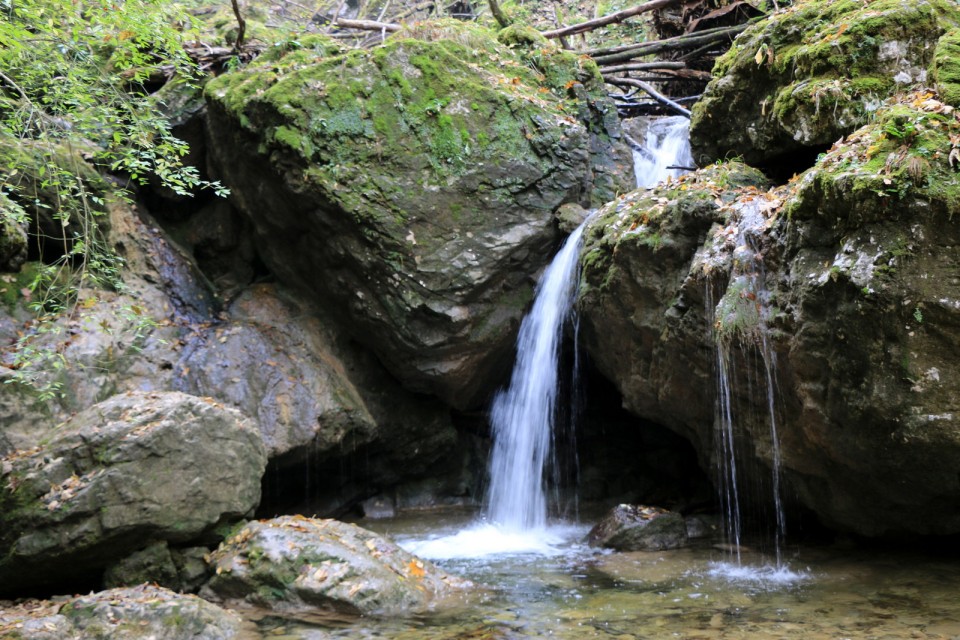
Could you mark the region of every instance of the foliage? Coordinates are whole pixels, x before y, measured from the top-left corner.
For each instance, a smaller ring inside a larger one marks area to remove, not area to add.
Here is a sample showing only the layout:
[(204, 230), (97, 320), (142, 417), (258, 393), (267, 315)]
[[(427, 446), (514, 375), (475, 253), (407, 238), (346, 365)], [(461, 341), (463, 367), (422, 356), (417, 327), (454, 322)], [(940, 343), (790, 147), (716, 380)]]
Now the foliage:
[[(105, 209), (109, 198), (131, 198), (130, 189), (152, 178), (178, 194), (187, 195), (197, 188), (210, 187), (223, 192), (219, 185), (202, 181), (196, 168), (182, 164), (188, 146), (176, 138), (149, 93), (172, 74), (195, 81), (200, 76), (182, 45), (191, 38), (190, 18), (176, 5), (153, 0), (127, 0), (119, 5), (106, 0), (0, 0), (0, 188), (0, 192), (20, 207), (0, 207), (0, 224), (30, 225), (32, 254), (45, 264), (31, 283), (30, 307), (39, 315), (33, 332), (21, 338), (11, 362), (16, 374), (11, 380), (30, 383), (51, 362), (63, 363), (57, 355), (32, 343), (35, 336), (57, 330), (53, 321), (61, 314), (82, 314), (77, 298), (84, 287), (121, 289), (121, 261), (104, 240)], [(110, 171), (124, 183), (120, 188), (103, 179), (97, 171)], [(26, 211), (28, 220), (14, 212)]]

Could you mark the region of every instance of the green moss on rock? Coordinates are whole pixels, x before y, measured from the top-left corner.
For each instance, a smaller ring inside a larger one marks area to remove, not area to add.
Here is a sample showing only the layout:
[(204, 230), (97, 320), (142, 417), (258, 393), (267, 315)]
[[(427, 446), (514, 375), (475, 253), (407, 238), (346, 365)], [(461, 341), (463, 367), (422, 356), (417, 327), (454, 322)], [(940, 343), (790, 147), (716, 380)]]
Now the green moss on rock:
[(775, 157), (805, 148), (823, 146), (867, 123), (882, 102), (900, 88), (925, 81), (934, 63), (934, 47), (944, 32), (960, 23), (960, 7), (948, 0), (923, 0), (907, 3), (897, 0), (877, 0), (867, 3), (856, 0), (833, 1), (803, 0), (746, 30), (714, 67), (715, 81), (708, 87), (704, 99), (695, 106), (691, 135), (696, 154), (701, 162), (738, 154), (751, 164), (762, 164)]
[(960, 29), (955, 28), (946, 33), (938, 42), (934, 53), (933, 72), (933, 77), (943, 100), (954, 106), (960, 106)]
[[(921, 200), (931, 203), (930, 211), (946, 213), (951, 217), (960, 209), (960, 179), (955, 170), (960, 161), (960, 149), (955, 141), (960, 139), (960, 125), (954, 116), (953, 108), (941, 101), (933, 93), (921, 91), (896, 96), (878, 111), (875, 121), (852, 134), (825, 154), (799, 181), (796, 196), (787, 203), (786, 210), (793, 217), (804, 218), (830, 216), (832, 224), (840, 228), (854, 228), (866, 222), (898, 218), (901, 211), (917, 209), (903, 206), (900, 202)], [(833, 204), (841, 200), (849, 204), (841, 207)]]

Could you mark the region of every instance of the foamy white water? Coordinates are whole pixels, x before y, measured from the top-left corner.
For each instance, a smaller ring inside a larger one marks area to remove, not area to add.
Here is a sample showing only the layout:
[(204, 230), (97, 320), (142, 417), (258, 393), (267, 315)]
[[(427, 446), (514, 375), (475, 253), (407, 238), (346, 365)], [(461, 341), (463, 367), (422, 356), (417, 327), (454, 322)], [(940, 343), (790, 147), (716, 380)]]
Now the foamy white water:
[(517, 534), (545, 530), (547, 506), (543, 472), (549, 455), (557, 399), (559, 354), (564, 322), (570, 314), (575, 295), (578, 252), (584, 227), (583, 223), (568, 238), (539, 281), (533, 307), (522, 322), (517, 343), (517, 358), (509, 387), (497, 394), (491, 409), (491, 424), (494, 443), (490, 464), (490, 483), (487, 498), (487, 514), (489, 521), (507, 534)]
[(583, 537), (587, 528), (573, 525), (555, 525), (538, 529), (531, 529), (520, 531), (509, 531), (488, 523), (478, 523), (453, 535), (423, 539), (398, 541), (401, 547), (418, 556), (433, 560), (445, 560), (494, 556), (528, 554), (542, 556), (552, 556), (568, 553), (573, 542)]
[(642, 150), (634, 150), (634, 165), (637, 187), (653, 186), (669, 177), (675, 179), (687, 171), (679, 169), (667, 169), (671, 166), (693, 167), (693, 160), (689, 142), (689, 119), (681, 116), (650, 118)]
[(773, 565), (753, 566), (736, 562), (713, 562), (708, 565), (707, 575), (732, 582), (743, 582), (769, 586), (782, 586), (802, 582), (811, 578), (810, 572), (793, 570), (782, 564)]

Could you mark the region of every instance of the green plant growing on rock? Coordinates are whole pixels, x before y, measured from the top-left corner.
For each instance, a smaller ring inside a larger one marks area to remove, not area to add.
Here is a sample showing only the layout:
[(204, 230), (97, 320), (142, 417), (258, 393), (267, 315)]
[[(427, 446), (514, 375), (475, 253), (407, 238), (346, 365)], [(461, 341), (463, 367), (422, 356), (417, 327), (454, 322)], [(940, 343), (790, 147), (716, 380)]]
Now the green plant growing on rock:
[[(169, 73), (195, 81), (199, 72), (182, 47), (191, 37), (191, 18), (177, 6), (150, 0), (125, 2), (121, 10), (105, 0), (85, 0), (73, 4), (50, 0), (0, 1), (0, 31), (0, 149), (0, 194), (17, 207), (0, 206), (0, 226), (30, 227), (31, 254), (40, 261), (29, 285), (29, 305), (38, 317), (31, 330), (23, 335), (4, 364), (14, 373), (4, 381), (37, 386), (45, 399), (60, 392), (55, 383), (41, 383), (45, 369), (67, 366), (62, 356), (62, 340), (40, 340), (40, 336), (58, 332), (57, 317), (84, 315), (81, 293), (84, 289), (122, 289), (123, 261), (106, 242), (106, 212), (111, 199), (132, 199), (132, 190), (152, 179), (181, 196), (200, 188), (211, 188), (223, 195), (220, 185), (202, 180), (197, 169), (183, 164), (188, 145), (171, 134), (169, 124), (149, 94), (152, 87)], [(141, 310), (129, 308), (130, 317), (150, 323)], [(120, 178), (110, 181), (99, 175), (107, 170)]]

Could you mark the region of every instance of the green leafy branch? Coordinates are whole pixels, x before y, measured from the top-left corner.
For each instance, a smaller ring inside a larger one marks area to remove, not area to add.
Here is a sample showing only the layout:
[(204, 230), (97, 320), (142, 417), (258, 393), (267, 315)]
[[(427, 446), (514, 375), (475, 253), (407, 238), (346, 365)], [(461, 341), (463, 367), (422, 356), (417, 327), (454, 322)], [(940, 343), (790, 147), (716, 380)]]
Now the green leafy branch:
[[(53, 382), (42, 388), (46, 374), (68, 365), (63, 356), (63, 340), (56, 339), (58, 318), (82, 315), (85, 306), (77, 303), (84, 288), (123, 290), (123, 262), (104, 238), (105, 210), (110, 199), (132, 199), (132, 189), (153, 179), (178, 194), (189, 195), (200, 189), (212, 189), (222, 196), (227, 192), (219, 184), (202, 180), (196, 168), (182, 164), (189, 147), (174, 135), (150, 92), (171, 76), (198, 83), (201, 74), (183, 46), (196, 37), (190, 17), (180, 6), (156, 0), (127, 0), (117, 4), (107, 0), (0, 0), (0, 198), (16, 206), (0, 206), (0, 224), (29, 228), (31, 253), (43, 263), (29, 285), (29, 305), (36, 316), (31, 329), (23, 334), (4, 363), (15, 374), (5, 379), (38, 388), (42, 397), (60, 392)], [(143, 317), (132, 313), (135, 326), (143, 325)], [(102, 171), (112, 172), (112, 182), (103, 178)]]

